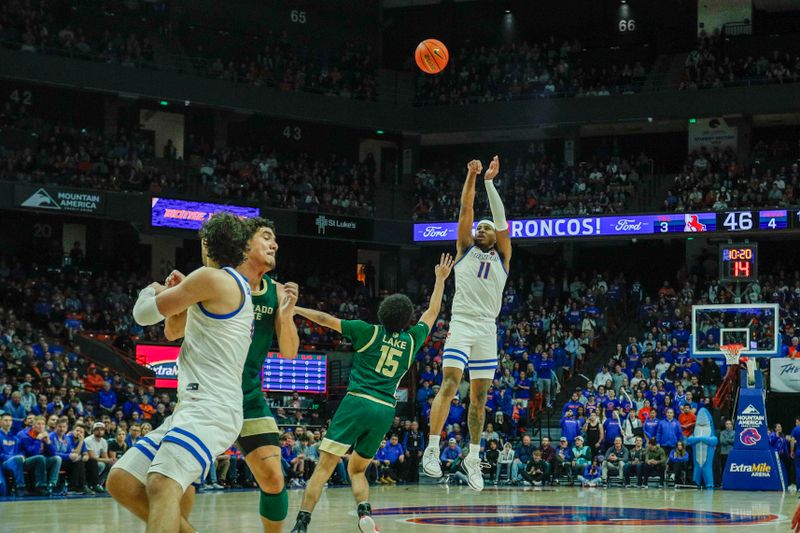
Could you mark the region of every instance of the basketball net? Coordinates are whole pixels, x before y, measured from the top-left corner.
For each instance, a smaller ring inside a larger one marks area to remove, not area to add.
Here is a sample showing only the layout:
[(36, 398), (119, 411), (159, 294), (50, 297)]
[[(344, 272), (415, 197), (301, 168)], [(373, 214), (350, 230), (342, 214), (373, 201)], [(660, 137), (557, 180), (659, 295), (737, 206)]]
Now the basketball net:
[(728, 367), (737, 367), (740, 362), (746, 363), (748, 386), (755, 386), (755, 376), (756, 360), (748, 357), (740, 357), (740, 354), (745, 346), (741, 344), (730, 344), (726, 345), (721, 345), (720, 350), (724, 353)]

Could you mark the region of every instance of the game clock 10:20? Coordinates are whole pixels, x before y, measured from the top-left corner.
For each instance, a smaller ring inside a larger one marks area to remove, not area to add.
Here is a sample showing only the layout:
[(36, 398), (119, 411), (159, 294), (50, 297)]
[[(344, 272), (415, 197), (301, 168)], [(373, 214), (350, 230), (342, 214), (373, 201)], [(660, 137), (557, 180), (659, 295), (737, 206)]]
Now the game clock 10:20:
[(720, 246), (720, 280), (723, 282), (747, 282), (756, 280), (758, 275), (758, 257), (756, 244), (725, 244)]

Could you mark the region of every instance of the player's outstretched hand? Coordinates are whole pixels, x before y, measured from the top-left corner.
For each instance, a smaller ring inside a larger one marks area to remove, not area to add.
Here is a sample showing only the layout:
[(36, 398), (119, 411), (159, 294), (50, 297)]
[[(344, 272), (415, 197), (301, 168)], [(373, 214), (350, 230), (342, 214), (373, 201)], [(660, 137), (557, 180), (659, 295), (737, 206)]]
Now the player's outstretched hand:
[(500, 169), (500, 165), (499, 156), (495, 155), (489, 165), (489, 166), (484, 175), (484, 180), (489, 181), (493, 180), (499, 173)]
[(449, 254), (446, 253), (441, 255), (440, 262), (436, 265), (435, 269), (435, 273), (438, 280), (446, 280), (451, 272), (454, 265), (453, 257)]
[(798, 504), (798, 506), (794, 515), (793, 520), (792, 518), (791, 531), (792, 531), (796, 533), (800, 533), (800, 504)]
[(477, 176), (482, 170), (482, 163), (478, 160), (471, 160), (467, 166), (468, 174), (472, 176)]
[(180, 283), (184, 280), (186, 276), (178, 270), (173, 270), (166, 279), (164, 285), (168, 288), (174, 287)]

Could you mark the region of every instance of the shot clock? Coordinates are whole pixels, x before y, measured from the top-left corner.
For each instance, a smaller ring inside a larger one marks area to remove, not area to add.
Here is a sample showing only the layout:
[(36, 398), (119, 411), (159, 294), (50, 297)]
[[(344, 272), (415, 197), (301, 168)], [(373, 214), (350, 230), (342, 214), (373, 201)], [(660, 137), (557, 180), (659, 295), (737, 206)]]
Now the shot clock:
[(720, 280), (723, 282), (747, 282), (756, 281), (758, 274), (758, 257), (756, 244), (725, 244), (720, 246)]

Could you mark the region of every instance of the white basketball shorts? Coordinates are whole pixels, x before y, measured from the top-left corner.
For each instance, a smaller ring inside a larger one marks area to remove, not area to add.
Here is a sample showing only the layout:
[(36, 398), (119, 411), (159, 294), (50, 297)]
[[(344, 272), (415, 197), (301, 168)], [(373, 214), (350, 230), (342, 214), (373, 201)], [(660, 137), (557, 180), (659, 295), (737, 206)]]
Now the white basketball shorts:
[(243, 418), (241, 406), (237, 408), (228, 408), (209, 401), (195, 401), (191, 402), (180, 402), (173, 413), (159, 427), (140, 439), (113, 467), (124, 470), (132, 475), (143, 484), (146, 484), (148, 473), (159, 473), (179, 483), (184, 491), (195, 481), (203, 481), (213, 467), (215, 458), (228, 449), (236, 439), (242, 427)]
[(470, 379), (493, 379), (498, 364), (497, 355), (497, 327), (494, 321), (482, 321), (460, 317), (451, 320), (443, 354), (443, 368), (452, 367), (463, 370), (468, 367)]

